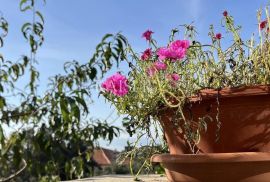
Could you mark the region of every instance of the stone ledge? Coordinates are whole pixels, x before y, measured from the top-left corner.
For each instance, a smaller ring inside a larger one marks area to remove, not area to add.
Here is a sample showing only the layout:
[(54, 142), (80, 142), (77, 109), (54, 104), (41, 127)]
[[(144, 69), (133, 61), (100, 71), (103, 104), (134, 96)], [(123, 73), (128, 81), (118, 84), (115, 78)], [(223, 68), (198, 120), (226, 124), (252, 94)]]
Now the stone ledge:
[[(133, 177), (129, 175), (103, 175), (101, 176), (97, 176), (95, 177), (82, 179), (69, 181), (70, 182), (134, 182)], [(161, 177), (160, 175), (140, 175), (139, 178), (141, 181), (142, 182), (167, 182), (167, 178), (165, 176)]]

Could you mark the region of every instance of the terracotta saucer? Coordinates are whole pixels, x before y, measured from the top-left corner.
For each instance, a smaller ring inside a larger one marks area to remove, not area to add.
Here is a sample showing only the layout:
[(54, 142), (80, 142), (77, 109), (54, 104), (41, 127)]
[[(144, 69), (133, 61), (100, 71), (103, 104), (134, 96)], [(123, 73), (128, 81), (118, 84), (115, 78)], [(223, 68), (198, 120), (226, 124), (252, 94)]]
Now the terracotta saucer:
[(239, 153), (220, 153), (194, 154), (189, 154), (173, 155), (169, 154), (153, 155), (150, 161), (161, 163), (165, 169), (167, 177), (170, 182), (270, 182), (270, 153), (266, 152), (241, 152)]

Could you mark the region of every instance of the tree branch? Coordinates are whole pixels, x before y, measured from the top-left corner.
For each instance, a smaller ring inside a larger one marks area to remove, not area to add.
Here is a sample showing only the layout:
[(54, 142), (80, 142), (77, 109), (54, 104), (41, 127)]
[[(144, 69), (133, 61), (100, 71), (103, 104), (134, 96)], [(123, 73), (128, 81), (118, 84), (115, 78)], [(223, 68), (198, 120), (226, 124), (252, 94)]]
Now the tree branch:
[(27, 164), (25, 160), (23, 159), (22, 158), (23, 166), (23, 167), (15, 173), (6, 178), (0, 178), (0, 182), (5, 182), (10, 180), (18, 175), (26, 168)]

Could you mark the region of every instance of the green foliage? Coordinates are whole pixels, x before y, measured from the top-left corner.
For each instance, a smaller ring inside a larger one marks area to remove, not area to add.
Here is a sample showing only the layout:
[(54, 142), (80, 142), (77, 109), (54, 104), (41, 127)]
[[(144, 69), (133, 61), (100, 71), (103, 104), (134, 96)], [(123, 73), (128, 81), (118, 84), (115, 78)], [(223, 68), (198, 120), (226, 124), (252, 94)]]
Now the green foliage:
[[(39, 72), (35, 67), (38, 61), (35, 56), (45, 40), (43, 34), (45, 22), (45, 18), (38, 9), (38, 1), (34, 0), (21, 0), (19, 5), (21, 13), (28, 13), (32, 15), (32, 20), (23, 24), (21, 28), (22, 35), (29, 44), (30, 52), (29, 57), (27, 54), (23, 56), (16, 62), (7, 60), (1, 53), (0, 55), (0, 164), (1, 168), (0, 173), (0, 181), (5, 181), (9, 180), (18, 181), (55, 181), (67, 179), (73, 179), (91, 175), (91, 171), (87, 169), (94, 164), (90, 160), (92, 151), (98, 139), (102, 138), (110, 142), (119, 135), (120, 128), (108, 125), (106, 121), (93, 120), (90, 115), (92, 110), (91, 105), (92, 102), (91, 95), (92, 88), (94, 88), (97, 80), (103, 76), (114, 64), (118, 65), (124, 58), (124, 48), (127, 43), (125, 38), (120, 34), (113, 35), (109, 34), (103, 37), (101, 43), (97, 46), (94, 54), (88, 62), (81, 64), (75, 60), (68, 62), (64, 65), (65, 74), (52, 76), (45, 91), (38, 90), (39, 79)], [(8, 22), (2, 17), (0, 17), (0, 47), (4, 46), (4, 39), (7, 35), (8, 31)], [(28, 77), (29, 81), (25, 88), (17, 88), (17, 81), (26, 76)], [(7, 136), (4, 129), (8, 127), (11, 128), (14, 126), (13, 132)]]
[(129, 168), (125, 165), (117, 164), (115, 163), (109, 166), (103, 168), (105, 169), (97, 171), (95, 174), (96, 175), (109, 175), (114, 174), (123, 175), (130, 174)]
[(138, 146), (136, 142), (134, 144), (130, 144), (128, 141), (128, 146), (127, 146), (125, 151), (121, 152), (117, 160), (117, 163), (121, 165), (122, 164), (128, 160), (129, 162), (129, 167), (130, 173), (135, 177), (133, 178), (138, 179), (138, 175), (141, 174), (146, 174), (153, 173), (164, 174), (164, 170), (162, 166), (159, 165), (161, 164), (153, 164), (150, 162), (150, 158), (153, 154), (168, 153), (168, 149), (162, 145), (157, 144), (153, 144), (142, 146)]
[[(24, 130), (20, 133), (21, 137), (15, 138), (14, 145), (11, 145), (5, 156), (13, 159), (7, 162), (7, 166), (14, 165), (15, 170), (20, 167), (20, 159), (26, 159), (28, 167), (16, 178), (13, 180), (20, 181), (28, 181), (31, 177), (32, 181), (44, 180), (47, 178), (53, 179), (57, 177), (63, 180), (71, 179), (89, 176), (91, 171), (89, 171), (87, 167), (92, 165), (87, 155), (92, 153), (95, 141), (100, 138), (109, 139), (103, 136), (106, 134), (111, 134), (117, 135), (119, 131), (117, 128), (103, 124), (99, 122), (95, 122), (95, 124), (88, 124), (84, 126), (80, 126), (72, 123), (72, 132), (67, 133), (59, 128), (43, 125), (39, 128), (33, 129), (28, 129)], [(96, 130), (102, 130), (102, 132), (92, 132)]]
[(125, 53), (128, 42), (126, 38), (122, 35), (123, 34), (118, 33), (116, 35), (110, 34), (106, 34), (103, 38), (101, 42), (96, 47), (96, 51), (92, 58), (90, 60), (90, 64), (93, 64), (99, 67), (101, 71), (102, 77), (104, 73), (111, 68), (113, 64), (112, 60), (114, 60), (118, 67), (120, 61), (126, 60), (126, 55)]
[(121, 175), (125, 174), (129, 174), (130, 171), (129, 170), (127, 167), (128, 166), (122, 165), (115, 165), (114, 172), (115, 170), (115, 174), (123, 174)]

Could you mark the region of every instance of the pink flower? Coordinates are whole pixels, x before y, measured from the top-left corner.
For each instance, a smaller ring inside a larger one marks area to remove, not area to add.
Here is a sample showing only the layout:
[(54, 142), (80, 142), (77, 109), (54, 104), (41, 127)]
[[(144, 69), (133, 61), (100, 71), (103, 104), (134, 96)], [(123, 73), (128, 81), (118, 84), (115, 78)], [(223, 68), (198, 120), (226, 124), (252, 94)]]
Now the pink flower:
[(172, 80), (174, 81), (178, 81), (180, 78), (180, 76), (176, 73), (174, 73), (170, 75)]
[(265, 20), (261, 22), (260, 25), (259, 25), (261, 30), (265, 28), (267, 24), (267, 20)]
[(169, 79), (171, 85), (175, 87), (177, 82), (178, 80), (179, 82), (180, 76), (176, 73), (172, 73), (174, 74), (170, 74), (166, 76), (167, 78), (168, 79)]
[(154, 66), (150, 66), (152, 67), (147, 68), (146, 73), (147, 71), (147, 75), (151, 77), (155, 75), (157, 71), (157, 70)]
[(149, 49), (146, 49), (143, 53), (141, 57), (142, 60), (147, 60), (152, 56), (152, 52), (151, 49), (147, 48)]
[(220, 40), (222, 38), (222, 34), (221, 33), (217, 33), (215, 36), (216, 39)]
[(154, 67), (158, 70), (166, 70), (167, 69), (167, 65), (165, 63), (158, 61), (157, 61), (154, 63)]
[(168, 69), (167, 68), (167, 65), (165, 63), (158, 61), (157, 61), (153, 63), (153, 65), (148, 68), (147, 67), (146, 73), (147, 71), (147, 75), (151, 77), (155, 75), (157, 71), (164, 70)]
[(159, 48), (157, 52), (157, 54), (159, 58), (159, 60), (163, 60), (167, 58), (168, 58), (172, 57), (169, 55), (171, 54), (169, 49), (164, 47), (160, 48)]
[(112, 76), (108, 78), (102, 83), (101, 87), (105, 89), (105, 91), (109, 92), (117, 96), (123, 96), (127, 94), (128, 93), (128, 89), (127, 78), (119, 73), (117, 73)]
[(158, 50), (157, 55), (159, 56), (159, 60), (169, 59), (173, 61), (174, 61), (185, 58), (186, 52), (189, 46), (189, 41), (187, 40), (177, 40), (173, 42), (166, 48), (167, 47), (163, 47), (159, 49)]
[(142, 37), (143, 37), (147, 40), (149, 41), (151, 38), (151, 36), (154, 32), (150, 30), (145, 31), (142, 35)]
[(187, 40), (177, 40), (173, 42), (170, 44), (170, 47), (176, 50), (180, 48), (182, 48), (187, 49), (189, 46), (189, 41)]

